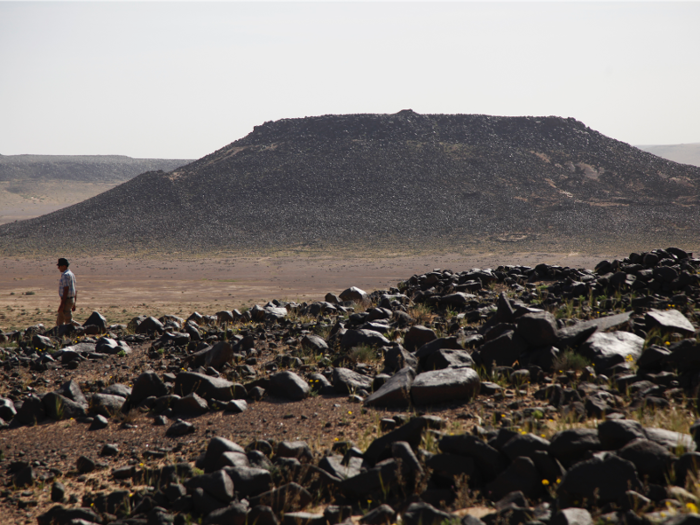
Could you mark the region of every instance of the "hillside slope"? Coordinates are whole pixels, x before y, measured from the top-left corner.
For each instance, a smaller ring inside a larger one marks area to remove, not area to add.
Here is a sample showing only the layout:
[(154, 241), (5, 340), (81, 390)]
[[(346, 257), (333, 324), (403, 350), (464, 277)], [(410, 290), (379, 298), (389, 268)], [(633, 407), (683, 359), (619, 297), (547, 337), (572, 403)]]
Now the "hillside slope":
[(667, 240), (697, 238), (700, 169), (667, 161), (596, 132), (576, 120), (553, 117), (493, 117), (481, 115), (422, 115), (406, 110), (394, 115), (325, 116), (267, 122), (245, 137), (201, 159), (169, 173), (158, 171), (145, 173), (101, 195), (49, 215), (0, 227), (0, 250), (15, 253), (62, 250), (97, 252), (106, 250), (151, 251), (198, 251), (280, 249), (301, 245), (327, 247), (360, 246), (412, 249), (431, 247), (462, 247), (489, 242), (528, 240), (572, 246), (656, 238)]

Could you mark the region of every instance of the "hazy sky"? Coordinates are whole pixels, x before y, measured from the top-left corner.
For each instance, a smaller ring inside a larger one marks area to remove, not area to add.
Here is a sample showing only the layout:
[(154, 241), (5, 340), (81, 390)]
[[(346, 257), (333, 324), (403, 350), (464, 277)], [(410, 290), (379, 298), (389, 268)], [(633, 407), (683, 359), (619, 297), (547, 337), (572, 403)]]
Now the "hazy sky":
[(474, 113), (500, 115), (554, 115), (574, 118), (607, 135), (632, 144), (664, 144), (700, 142), (700, 2), (507, 3), (493, 2), (412, 3), (338, 2), (124, 3), (0, 2), (0, 154), (122, 154), (134, 157), (198, 158), (250, 133), (255, 125), (271, 120), (328, 114), (392, 113), (409, 108), (420, 113)]

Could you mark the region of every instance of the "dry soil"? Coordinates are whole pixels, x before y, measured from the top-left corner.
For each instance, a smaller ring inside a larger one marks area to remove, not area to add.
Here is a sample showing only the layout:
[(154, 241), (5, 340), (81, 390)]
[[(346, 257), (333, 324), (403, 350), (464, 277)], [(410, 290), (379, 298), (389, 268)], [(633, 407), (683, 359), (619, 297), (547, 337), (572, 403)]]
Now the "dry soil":
[[(79, 293), (75, 319), (81, 323), (96, 309), (111, 323), (125, 322), (139, 314), (155, 315), (172, 314), (189, 316), (194, 310), (206, 315), (221, 310), (239, 309), (275, 299), (302, 301), (322, 300), (327, 292), (338, 293), (350, 286), (357, 286), (369, 292), (378, 289), (386, 289), (411, 276), (438, 268), (460, 271), (471, 268), (494, 268), (502, 264), (535, 265), (539, 263), (558, 264), (563, 266), (593, 268), (601, 259), (618, 256), (623, 254), (504, 253), (471, 255), (450, 254), (431, 256), (364, 257), (348, 258), (326, 257), (262, 257), (157, 259), (105, 257), (71, 259), (69, 254), (58, 254), (70, 258), (72, 271), (76, 274)], [(58, 306), (58, 281), (60, 276), (55, 259), (34, 259), (6, 258), (0, 281), (0, 327), (4, 330), (20, 329), (40, 322), (50, 327), (55, 321), (55, 312)]]

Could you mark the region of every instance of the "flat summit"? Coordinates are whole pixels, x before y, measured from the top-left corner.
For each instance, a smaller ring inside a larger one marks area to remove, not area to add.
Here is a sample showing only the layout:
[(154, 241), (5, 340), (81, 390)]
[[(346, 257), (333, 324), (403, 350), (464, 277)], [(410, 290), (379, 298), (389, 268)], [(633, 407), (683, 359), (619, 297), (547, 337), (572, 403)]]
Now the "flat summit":
[(698, 238), (700, 168), (674, 163), (605, 136), (574, 119), (554, 117), (498, 117), (482, 115), (422, 115), (406, 110), (390, 115), (334, 115), (267, 122), (243, 138), (203, 158), (168, 173), (161, 171), (147, 172), (96, 197), (45, 216), (0, 227), (0, 249), (6, 253), (50, 251), (93, 253), (107, 250), (150, 251), (204, 251), (353, 246), (400, 248), (451, 247), (461, 248), (482, 243), (553, 243), (569, 247), (661, 238), (669, 242)]

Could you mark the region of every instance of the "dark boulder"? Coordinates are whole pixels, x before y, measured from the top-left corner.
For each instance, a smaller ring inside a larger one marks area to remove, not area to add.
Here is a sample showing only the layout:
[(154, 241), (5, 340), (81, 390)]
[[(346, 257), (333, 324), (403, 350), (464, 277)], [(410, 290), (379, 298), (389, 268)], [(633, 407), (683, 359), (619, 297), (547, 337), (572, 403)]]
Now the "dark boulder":
[(413, 325), (408, 331), (404, 337), (403, 347), (410, 352), (414, 352), (425, 344), (438, 338), (433, 330), (422, 325)]
[(207, 493), (213, 497), (225, 503), (232, 501), (234, 497), (234, 485), (231, 479), (224, 470), (218, 470), (211, 473), (193, 477), (184, 482), (185, 487), (191, 491), (197, 488), (201, 488)]
[(479, 348), (479, 355), (481, 363), (490, 371), (494, 365), (499, 366), (511, 366), (520, 359), (522, 354), (527, 350), (527, 343), (512, 330), (506, 332), (492, 340), (486, 342)]
[(494, 480), (500, 473), (504, 471), (507, 465), (506, 458), (497, 450), (486, 443), (478, 437), (470, 434), (461, 434), (463, 435), (445, 436), (440, 439), (439, 444), (440, 450), (446, 453), (455, 454), (472, 458), (479, 469), (483, 480), (489, 482)]
[(79, 404), (74, 401), (55, 392), (50, 392), (43, 396), (42, 401), (46, 415), (50, 418), (57, 421), (60, 420), (83, 417), (87, 414), (87, 402), (85, 405)]
[(236, 492), (245, 497), (258, 495), (269, 490), (272, 485), (272, 477), (270, 471), (266, 469), (240, 466), (241, 467), (227, 467), (224, 469), (233, 482)]
[(317, 335), (308, 334), (303, 337), (301, 342), (302, 348), (315, 354), (322, 354), (328, 350), (328, 346), (325, 340)]
[(379, 462), (373, 467), (362, 471), (353, 477), (344, 479), (340, 484), (340, 489), (347, 498), (354, 499), (371, 499), (376, 496), (382, 495), (383, 492), (390, 491), (397, 480), (399, 469), (397, 461), (392, 458)]
[(9, 399), (0, 398), (0, 418), (6, 422), (12, 421), (17, 412), (14, 403)]
[(593, 525), (593, 518), (588, 510), (581, 508), (570, 507), (561, 510), (554, 515), (549, 525)]
[(639, 438), (632, 441), (616, 452), (618, 456), (633, 463), (636, 468), (638, 476), (642, 479), (648, 478), (648, 482), (659, 484), (663, 483), (673, 470), (673, 466), (675, 461), (675, 455), (659, 444), (643, 438)]
[(535, 499), (541, 495), (543, 488), (540, 475), (532, 460), (527, 457), (518, 457), (490, 483), (485, 488), (486, 493), (491, 500), (496, 501), (508, 494), (515, 491), (521, 491), (526, 497)]
[(193, 372), (180, 372), (176, 377), (173, 390), (176, 395), (185, 396), (193, 392), (202, 397), (208, 400), (212, 399), (220, 401), (227, 401), (241, 397), (245, 397), (245, 389), (240, 385), (235, 384), (225, 379), (208, 376), (209, 375)]
[(473, 367), (475, 363), (469, 352), (465, 350), (445, 349), (439, 349), (426, 357), (421, 363), (421, 370), (428, 371), (450, 368)]
[(441, 525), (444, 523), (451, 523), (457, 519), (454, 515), (437, 509), (428, 503), (422, 502), (411, 503), (402, 516), (402, 523), (405, 525)]
[(395, 521), (396, 513), (393, 508), (386, 504), (382, 504), (367, 513), (359, 519), (360, 524), (375, 525), (382, 525), (384, 524), (389, 525)]
[(125, 402), (125, 398), (117, 395), (101, 394), (92, 394), (90, 402), (90, 412), (104, 416), (108, 418), (112, 417), (120, 411)]
[(590, 336), (580, 347), (579, 352), (580, 353), (595, 364), (597, 370), (602, 370), (607, 369), (628, 359), (635, 361), (641, 356), (645, 339), (629, 332), (617, 332), (597, 332)]
[(516, 328), (515, 333), (531, 347), (538, 347), (556, 345), (558, 342), (557, 330), (558, 330), (556, 319), (551, 313), (542, 311), (529, 313), (521, 316), (516, 320)]
[(408, 366), (414, 369), (417, 365), (417, 360), (409, 351), (399, 344), (395, 344), (391, 346), (382, 348), (384, 355), (384, 373), (392, 374)]
[(166, 436), (171, 437), (179, 437), (190, 434), (195, 432), (195, 426), (187, 422), (180, 420), (176, 420), (168, 429), (166, 432)]
[(221, 370), (225, 364), (231, 363), (234, 353), (234, 348), (228, 341), (219, 341), (210, 349), (209, 349), (205, 355), (204, 362), (204, 367), (212, 367), (217, 370)]
[(333, 369), (333, 386), (336, 392), (340, 394), (348, 394), (353, 393), (361, 389), (370, 390), (372, 386), (372, 378), (358, 373), (346, 368), (339, 367)]
[(218, 470), (223, 467), (219, 463), (219, 458), (226, 452), (235, 452), (245, 454), (245, 449), (233, 441), (218, 436), (210, 439), (205, 454), (203, 461), (203, 467), (205, 472), (208, 473)]
[(89, 326), (95, 326), (99, 328), (99, 333), (103, 333), (107, 331), (108, 324), (106, 318), (96, 311), (93, 311), (91, 315), (88, 318), (83, 324), (84, 327)]
[(289, 371), (284, 371), (271, 375), (268, 390), (273, 394), (288, 399), (296, 401), (302, 400), (309, 396), (311, 389), (308, 383), (293, 372)]
[(156, 333), (161, 334), (164, 332), (164, 325), (157, 319), (153, 317), (147, 317), (139, 322), (135, 328), (135, 333), (140, 334)]
[(569, 467), (579, 461), (590, 458), (594, 452), (601, 450), (601, 445), (596, 429), (578, 428), (563, 431), (556, 433), (550, 441), (550, 445), (549, 452), (562, 463), (565, 467)]
[(418, 417), (412, 419), (398, 428), (386, 434), (375, 439), (368, 447), (363, 456), (363, 466), (368, 467), (373, 467), (378, 461), (392, 457), (391, 447), (394, 442), (406, 442), (410, 445), (412, 449), (416, 450), (421, 442), (423, 430), (428, 427), (429, 421), (424, 417)]
[(576, 347), (590, 337), (596, 331), (603, 331), (623, 326), (629, 323), (630, 317), (633, 312), (632, 311), (582, 322), (569, 326), (560, 329), (557, 334), (560, 348), (572, 347)]
[(651, 309), (645, 315), (646, 326), (648, 330), (656, 329), (664, 333), (680, 333), (686, 335), (693, 335), (696, 330), (690, 321), (679, 311), (674, 309), (664, 310), (659, 310)]
[(548, 452), (550, 444), (548, 440), (528, 432), (527, 434), (518, 434), (506, 442), (499, 450), (504, 454), (512, 461), (521, 456), (532, 458), (537, 451), (541, 451)]
[(641, 490), (642, 486), (633, 463), (612, 454), (605, 457), (595, 457), (589, 460), (580, 462), (572, 466), (564, 476), (557, 490), (558, 495), (562, 502), (562, 506), (589, 505), (601, 505), (612, 502), (618, 502), (625, 494), (627, 490)]
[(346, 349), (350, 349), (359, 346), (379, 347), (392, 344), (392, 343), (377, 331), (362, 329), (357, 330), (347, 330), (340, 340), (341, 346)]
[(414, 404), (419, 405), (437, 404), (452, 401), (466, 401), (471, 399), (479, 393), (481, 381), (477, 372), (470, 368), (450, 368), (446, 369), (424, 372), (416, 376), (411, 387), (411, 398)]
[(185, 417), (196, 417), (204, 414), (209, 411), (209, 406), (206, 400), (196, 394), (193, 392), (185, 396), (175, 400), (173, 404), (173, 410), (175, 414)]
[(41, 399), (34, 395), (30, 394), (24, 400), (20, 408), (14, 418), (22, 424), (31, 426), (35, 425), (46, 417), (45, 409)]
[(366, 406), (385, 407), (405, 407), (409, 406), (411, 399), (411, 388), (415, 375), (414, 370), (409, 367), (405, 367), (388, 380), (377, 390), (367, 397), (364, 403)]
[(616, 450), (622, 448), (628, 443), (638, 438), (646, 439), (646, 434), (641, 424), (637, 421), (624, 419), (609, 419), (598, 424), (598, 436), (602, 450)]
[(149, 397), (159, 397), (168, 394), (168, 389), (158, 375), (154, 372), (144, 372), (138, 376), (133, 385), (131, 394), (128, 399), (131, 406), (137, 406), (145, 399)]

